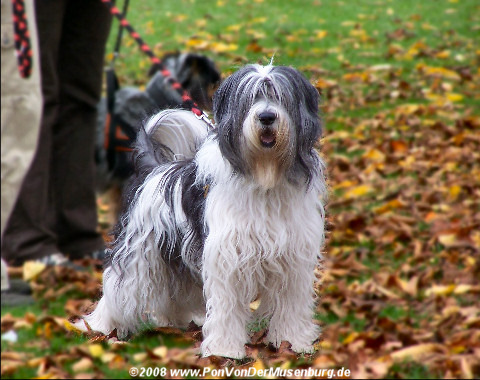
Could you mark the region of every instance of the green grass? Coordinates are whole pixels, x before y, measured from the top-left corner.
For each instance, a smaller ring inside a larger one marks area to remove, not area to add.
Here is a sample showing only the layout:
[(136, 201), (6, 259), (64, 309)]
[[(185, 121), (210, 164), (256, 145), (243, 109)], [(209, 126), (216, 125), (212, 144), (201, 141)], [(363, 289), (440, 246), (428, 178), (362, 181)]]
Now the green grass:
[[(463, 0), (461, 6), (455, 6), (446, 0), (420, 2), (413, 0), (391, 1), (367, 0), (360, 1), (308, 0), (285, 1), (209, 0), (205, 1), (193, 0), (167, 1), (147, 0), (130, 5), (127, 17), (143, 38), (159, 54), (170, 51), (183, 51), (198, 47), (187, 42), (192, 39), (214, 43), (238, 45), (237, 49), (224, 52), (209, 44), (203, 51), (215, 60), (223, 72), (231, 71), (245, 62), (256, 62), (267, 63), (275, 53), (275, 63), (304, 67), (312, 66), (342, 74), (348, 66), (371, 65), (389, 63), (403, 71), (411, 71), (420, 60), (405, 58), (399, 61), (386, 58), (386, 54), (391, 43), (398, 45), (407, 50), (416, 42), (421, 41), (431, 49), (449, 51), (449, 56), (441, 60), (428, 58), (420, 59), (427, 64), (440, 62), (444, 65), (458, 65), (472, 58), (472, 48), (470, 40), (473, 32), (472, 21), (479, 4), (474, 0)], [(125, 35), (119, 61), (123, 62), (127, 73), (141, 82), (148, 63), (141, 53), (124, 44), (133, 45), (131, 38)], [(386, 35), (398, 29), (405, 29), (412, 36), (398, 41), (389, 42)], [(114, 21), (108, 51), (112, 52), (118, 24)], [(453, 30), (447, 41), (440, 33), (445, 29)], [(254, 41), (261, 49), (247, 49)]]

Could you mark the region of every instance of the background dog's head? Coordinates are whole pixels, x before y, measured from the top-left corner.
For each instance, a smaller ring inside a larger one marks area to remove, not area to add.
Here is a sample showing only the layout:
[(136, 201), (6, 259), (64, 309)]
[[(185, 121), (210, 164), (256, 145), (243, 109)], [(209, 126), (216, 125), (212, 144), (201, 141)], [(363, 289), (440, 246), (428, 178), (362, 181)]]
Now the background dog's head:
[[(203, 55), (192, 53), (170, 53), (163, 56), (162, 61), (165, 67), (190, 95), (200, 108), (204, 110), (212, 110), (212, 97), (220, 81), (220, 73), (216, 68), (214, 62), (209, 58)], [(147, 87), (147, 91), (151, 97), (155, 99), (156, 103), (161, 105), (160, 109), (173, 108), (177, 106), (182, 101), (178, 94), (173, 91), (169, 92), (170, 88), (165, 85), (163, 76), (160, 73), (156, 74), (156, 68), (154, 65), (148, 74), (153, 77), (150, 81)]]
[(321, 127), (318, 111), (319, 94), (303, 75), (291, 67), (249, 65), (236, 72), (224, 81), (215, 94), (213, 100), (213, 111), (218, 131), (219, 142), (222, 153), (240, 174), (253, 176), (254, 180), (266, 189), (272, 188), (285, 179), (293, 183), (310, 182), (317, 164), (316, 156), (313, 151), (313, 146), (321, 134)]
[[(112, 95), (114, 101), (113, 109), (108, 110), (106, 98), (102, 99), (98, 106), (97, 135), (96, 139), (95, 158), (97, 166), (97, 186), (102, 191), (118, 182), (120, 184), (131, 175), (133, 169), (131, 164), (130, 153), (127, 151), (135, 139), (127, 136), (136, 136), (143, 120), (159, 111), (169, 108), (179, 108), (182, 104), (182, 97), (179, 93), (160, 72), (157, 72), (157, 66), (153, 66), (148, 73), (151, 77), (144, 91), (133, 87), (123, 87), (116, 90)], [(220, 81), (220, 74), (212, 60), (206, 56), (194, 53), (171, 53), (162, 57), (162, 62), (172, 75), (192, 97), (199, 107), (205, 110), (212, 110), (212, 96)], [(107, 113), (112, 113), (108, 118)]]

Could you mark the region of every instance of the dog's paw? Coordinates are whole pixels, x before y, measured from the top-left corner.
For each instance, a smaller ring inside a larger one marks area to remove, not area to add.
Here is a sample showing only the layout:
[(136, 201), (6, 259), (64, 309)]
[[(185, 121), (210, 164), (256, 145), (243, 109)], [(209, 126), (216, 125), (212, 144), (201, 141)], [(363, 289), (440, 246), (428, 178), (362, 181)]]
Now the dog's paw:
[(205, 313), (202, 314), (198, 313), (200, 314), (195, 314), (192, 318), (193, 322), (198, 326), (203, 326), (205, 322), (206, 318)]
[(272, 338), (271, 336), (267, 336), (267, 341), (273, 345), (276, 349), (280, 349), (285, 343), (288, 348), (296, 353), (301, 353), (310, 354), (314, 352), (315, 350), (314, 346), (310, 343), (299, 341), (284, 339), (283, 340), (279, 339)]
[(299, 344), (292, 344), (291, 348), (294, 352), (302, 354), (311, 354), (315, 352), (314, 346), (310, 344), (309, 345)]
[(79, 319), (73, 322), (70, 322), (70, 325), (73, 326), (74, 329), (79, 331), (82, 332), (87, 332), (92, 331), (92, 330), (85, 320), (82, 318)]
[(246, 355), (245, 347), (244, 346), (235, 348), (230, 347), (226, 348), (218, 347), (214, 347), (210, 346), (210, 347), (203, 349), (202, 350), (202, 356), (204, 357), (215, 356), (220, 356), (235, 359), (241, 359), (245, 357)]

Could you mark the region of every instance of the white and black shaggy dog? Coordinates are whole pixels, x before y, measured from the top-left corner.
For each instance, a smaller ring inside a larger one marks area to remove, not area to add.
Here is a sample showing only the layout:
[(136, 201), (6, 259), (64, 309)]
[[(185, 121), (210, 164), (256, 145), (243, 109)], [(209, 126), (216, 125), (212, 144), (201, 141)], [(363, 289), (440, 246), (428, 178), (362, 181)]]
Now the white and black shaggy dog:
[[(127, 209), (117, 227), (116, 237), (103, 278), (103, 295), (94, 312), (78, 322), (77, 326), (107, 333), (116, 328), (118, 337), (125, 337), (147, 325), (184, 327), (191, 321), (203, 326), (202, 354), (239, 358), (244, 357), (248, 334), (246, 326), (252, 318), (269, 318), (268, 341), (278, 347), (283, 340), (290, 342), (295, 352), (311, 352), (320, 331), (312, 319), (314, 302), (314, 272), (324, 241), (324, 208), (322, 203), (326, 193), (323, 162), (313, 147), (322, 132), (318, 112), (319, 92), (297, 71), (291, 67), (248, 65), (227, 78), (214, 95), (213, 108), (216, 128), (207, 133), (206, 124), (187, 111), (164, 111), (151, 118), (137, 141), (137, 172), (126, 201)], [(259, 296), (261, 301), (257, 316), (252, 316), (248, 305)]]

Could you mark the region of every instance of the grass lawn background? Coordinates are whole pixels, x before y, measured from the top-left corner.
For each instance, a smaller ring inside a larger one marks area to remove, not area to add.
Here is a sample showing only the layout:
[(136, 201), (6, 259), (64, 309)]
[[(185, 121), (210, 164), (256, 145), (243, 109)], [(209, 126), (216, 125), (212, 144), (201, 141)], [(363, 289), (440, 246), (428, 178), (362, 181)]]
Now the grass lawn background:
[[(97, 297), (101, 274), (92, 267), (84, 274), (56, 268), (44, 271), (31, 282), (37, 297), (34, 306), (2, 309), (2, 333), (13, 329), (18, 335), (17, 343), (2, 342), (2, 378), (129, 378), (129, 367), (193, 368), (234, 366), (238, 368), (349, 368), (354, 377), (428, 378), (433, 377), (480, 377), (480, 308), (479, 304), (480, 248), (480, 98), (480, 4), (475, 0), (269, 1), (265, 0), (169, 1), (144, 0), (131, 3), (127, 18), (159, 56), (172, 51), (200, 52), (214, 60), (224, 77), (246, 63), (269, 63), (273, 55), (275, 65), (291, 65), (301, 70), (320, 91), (325, 133), (320, 145), (329, 169), (328, 242), (316, 289), (320, 297), (315, 316), (324, 329), (316, 355), (296, 357), (287, 349), (275, 353), (260, 344), (248, 347), (252, 358), (237, 362), (216, 358), (199, 360), (193, 348), (199, 344), (199, 331), (160, 330), (139, 335), (126, 344), (108, 344), (105, 339), (80, 336), (65, 327), (64, 318), (76, 313)], [(115, 66), (122, 85), (145, 86), (150, 63), (126, 32)], [(110, 228), (109, 203), (99, 197), (99, 217), (103, 230)], [(107, 49), (106, 65), (110, 61), (118, 25), (115, 20)], [(263, 329), (252, 331), (255, 340), (261, 342)]]

